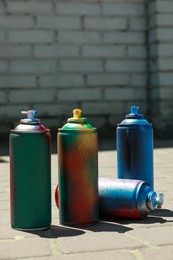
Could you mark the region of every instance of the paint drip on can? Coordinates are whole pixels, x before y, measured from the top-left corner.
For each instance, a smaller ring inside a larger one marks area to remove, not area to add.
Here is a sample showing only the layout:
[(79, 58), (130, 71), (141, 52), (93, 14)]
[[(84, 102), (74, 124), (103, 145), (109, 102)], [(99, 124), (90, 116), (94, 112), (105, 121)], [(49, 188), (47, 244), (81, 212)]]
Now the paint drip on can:
[(68, 119), (66, 124), (62, 128), (58, 129), (57, 141), (58, 145), (58, 172), (59, 194), (59, 207), (60, 223), (64, 225), (70, 225), (74, 226), (89, 225), (93, 224), (99, 221), (98, 198), (98, 140), (96, 128), (92, 127), (88, 122), (87, 119), (82, 117), (80, 109), (73, 109), (73, 117)]

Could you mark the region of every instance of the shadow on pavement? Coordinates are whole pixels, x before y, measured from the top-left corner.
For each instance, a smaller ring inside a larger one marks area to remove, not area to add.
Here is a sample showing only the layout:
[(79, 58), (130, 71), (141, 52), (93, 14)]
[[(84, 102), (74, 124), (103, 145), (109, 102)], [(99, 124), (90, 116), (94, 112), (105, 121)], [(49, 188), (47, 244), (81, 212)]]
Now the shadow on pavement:
[(85, 234), (85, 230), (91, 231), (94, 232), (113, 232), (124, 233), (133, 229), (128, 227), (122, 226), (113, 222), (113, 223), (100, 221), (98, 224), (85, 227), (75, 227), (73, 228), (69, 227), (65, 227), (52, 225), (50, 229), (37, 231), (25, 231), (25, 232), (39, 236), (45, 238), (51, 238), (66, 237), (77, 236)]
[(157, 210), (153, 211), (151, 215), (153, 216), (168, 217), (173, 217), (173, 211), (166, 209), (155, 209)]
[(126, 219), (118, 219), (114, 220), (116, 221), (116, 223), (122, 224), (120, 225), (135, 224), (154, 224), (158, 223), (162, 224), (167, 222), (171, 222), (169, 221), (168, 221), (160, 217), (149, 216), (147, 217), (146, 218), (141, 220), (137, 220), (131, 219), (132, 220)]
[(128, 231), (133, 230), (132, 228), (126, 227), (116, 223), (112, 220), (109, 222), (106, 220), (107, 221), (102, 220), (104, 221), (100, 221), (98, 224), (86, 227), (84, 227), (81, 229), (88, 230), (94, 232), (113, 232), (124, 233)]
[(77, 229), (68, 227), (67, 228), (65, 227), (58, 226), (52, 225), (50, 229), (45, 230), (31, 231), (25, 231), (28, 233), (32, 234), (37, 235), (44, 238), (52, 238), (65, 237), (78, 236), (83, 234), (86, 233), (82, 230)]

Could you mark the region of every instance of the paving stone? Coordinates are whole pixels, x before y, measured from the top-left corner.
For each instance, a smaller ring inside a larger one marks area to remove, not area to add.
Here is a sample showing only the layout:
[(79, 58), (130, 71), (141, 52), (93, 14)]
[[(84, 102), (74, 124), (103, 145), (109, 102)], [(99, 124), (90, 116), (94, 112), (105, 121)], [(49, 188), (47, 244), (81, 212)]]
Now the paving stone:
[(8, 259), (8, 260), (16, 258), (33, 257), (33, 258), (39, 256), (47, 256), (51, 255), (51, 252), (48, 241), (47, 240), (42, 238), (33, 239), (27, 238), (29, 239), (23, 239), (22, 237), (18, 237), (18, 239), (12, 240), (0, 240), (0, 259)]

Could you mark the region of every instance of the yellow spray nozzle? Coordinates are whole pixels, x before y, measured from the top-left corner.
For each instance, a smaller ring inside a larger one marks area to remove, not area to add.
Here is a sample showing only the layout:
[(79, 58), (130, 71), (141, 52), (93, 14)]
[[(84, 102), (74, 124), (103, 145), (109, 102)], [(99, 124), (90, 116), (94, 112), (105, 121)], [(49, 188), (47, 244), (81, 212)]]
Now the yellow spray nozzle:
[(81, 118), (81, 116), (82, 110), (78, 109), (74, 109), (73, 112), (73, 118), (77, 119)]

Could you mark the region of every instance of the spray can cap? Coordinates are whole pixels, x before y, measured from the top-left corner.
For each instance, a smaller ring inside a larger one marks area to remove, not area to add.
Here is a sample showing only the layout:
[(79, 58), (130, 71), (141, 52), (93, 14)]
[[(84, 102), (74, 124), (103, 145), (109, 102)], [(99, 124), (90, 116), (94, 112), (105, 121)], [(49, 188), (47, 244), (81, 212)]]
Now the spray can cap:
[(27, 116), (27, 118), (23, 119), (21, 119), (21, 123), (38, 123), (41, 121), (38, 119), (34, 117), (37, 115), (37, 111), (33, 110), (29, 110), (27, 111), (21, 111), (21, 114), (26, 114)]
[(87, 119), (82, 117), (82, 110), (80, 109), (74, 109), (73, 112), (73, 117), (72, 117), (67, 120), (68, 124), (69, 122), (78, 123), (82, 123), (87, 122)]
[(135, 106), (131, 106), (131, 110), (130, 114), (126, 115), (126, 118), (139, 119), (143, 119), (144, 118), (143, 115), (138, 113), (139, 107)]
[(160, 192), (158, 196), (157, 196), (156, 192), (152, 191), (150, 191), (148, 195), (148, 201), (147, 205), (150, 210), (154, 210), (156, 208), (161, 208), (163, 204), (164, 200), (164, 196), (163, 192)]
[(94, 127), (89, 123), (88, 122), (87, 118), (82, 117), (82, 110), (78, 108), (77, 108), (73, 110), (73, 117), (69, 118), (68, 118), (67, 122), (62, 128), (58, 129), (58, 132), (65, 131), (91, 131), (96, 132), (96, 128)]
[(143, 114), (139, 114), (138, 112), (139, 108), (138, 106), (131, 106), (131, 111), (130, 113), (126, 115), (125, 119), (119, 124), (118, 123), (118, 127), (120, 124), (120, 126), (133, 125), (152, 125), (150, 124), (149, 124), (147, 120), (144, 118)]

